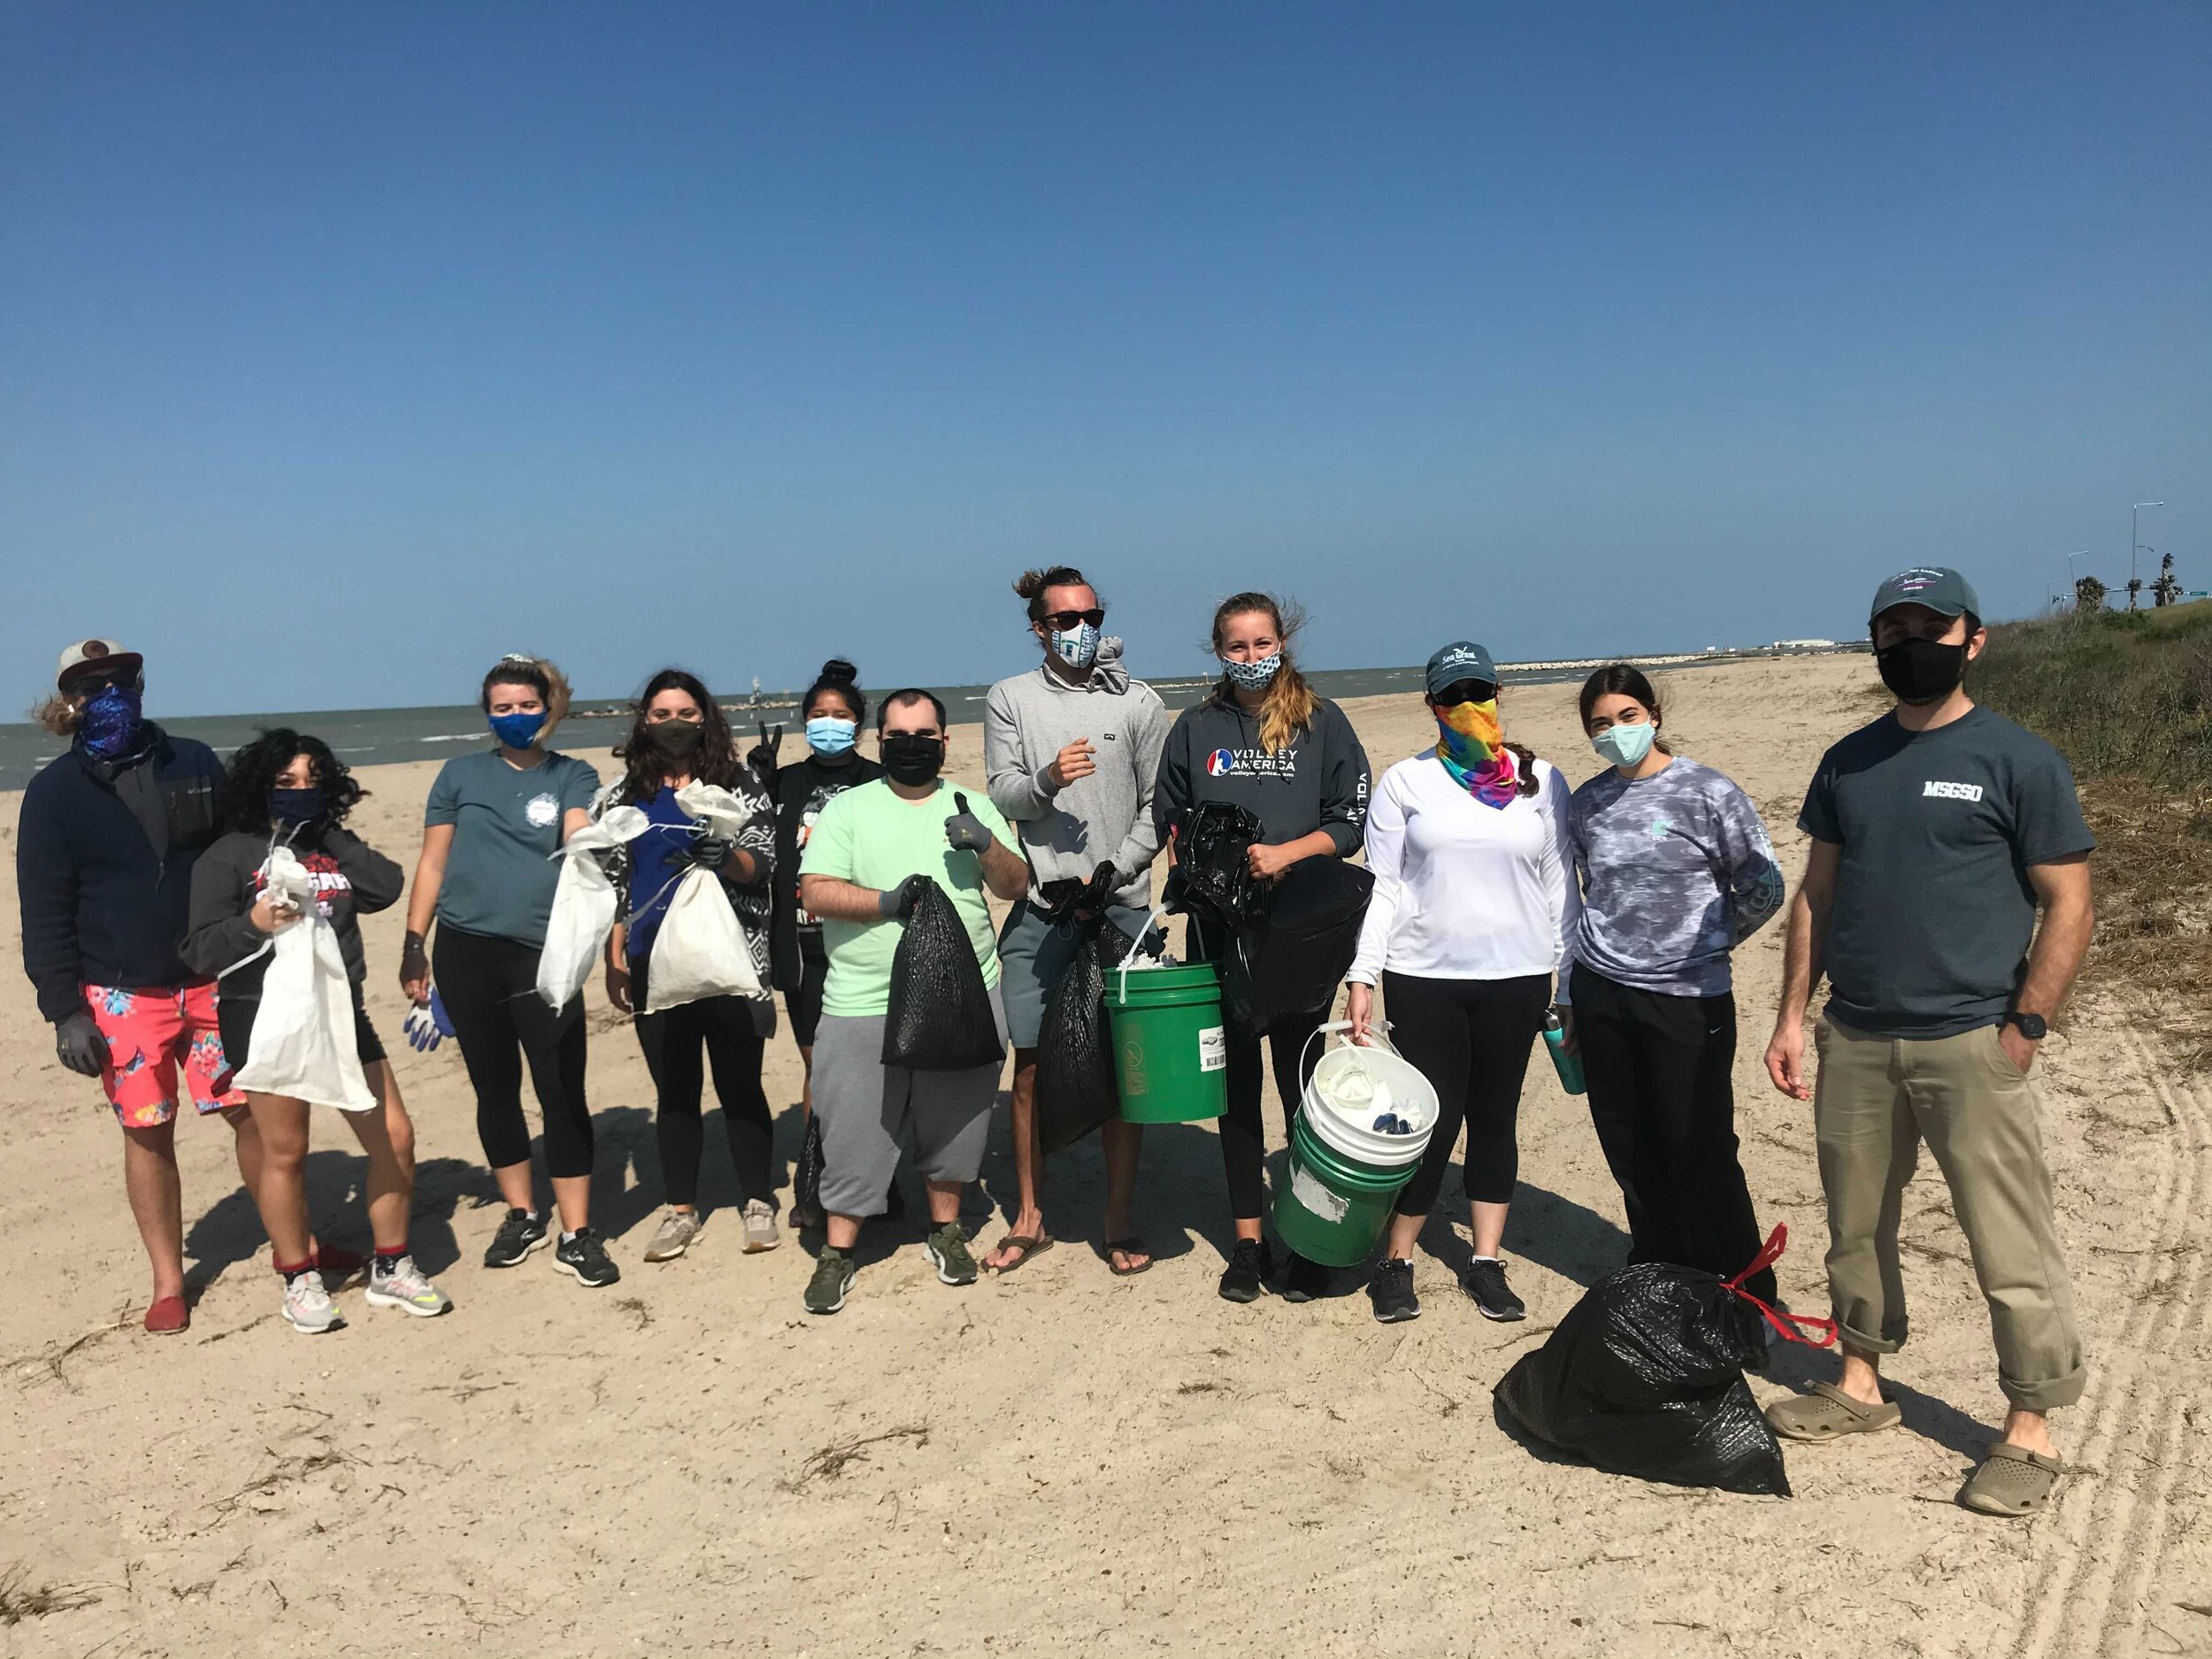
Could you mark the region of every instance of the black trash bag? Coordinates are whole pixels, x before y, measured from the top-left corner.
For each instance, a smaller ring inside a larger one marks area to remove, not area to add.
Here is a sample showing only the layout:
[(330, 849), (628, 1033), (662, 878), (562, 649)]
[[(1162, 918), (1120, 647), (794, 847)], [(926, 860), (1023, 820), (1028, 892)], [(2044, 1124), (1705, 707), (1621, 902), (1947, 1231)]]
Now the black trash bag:
[(819, 1199), (820, 1186), (823, 1171), (823, 1149), (818, 1114), (810, 1113), (795, 1174), (793, 1212), (795, 1216), (818, 1218), (822, 1214)]
[(1224, 802), (1205, 802), (1192, 809), (1179, 823), (1175, 843), (1175, 906), (1231, 930), (1255, 913), (1265, 902), (1267, 885), (1252, 878), (1246, 855), (1264, 833), (1261, 821), (1247, 810)]
[[(1668, 1263), (1640, 1263), (1613, 1274), (1592, 1287), (1563, 1320), (1542, 1348), (1523, 1356), (1494, 1387), (1494, 1401), (1504, 1414), (1532, 1438), (1610, 1472), (1678, 1485), (1780, 1496), (1792, 1495), (1780, 1446), (1751, 1394), (1742, 1371), (1763, 1363), (1766, 1311), (1762, 1304), (1711, 1273)], [(1807, 1341), (1779, 1322), (1824, 1328), (1833, 1341), (1833, 1323), (1776, 1313), (1776, 1328), (1793, 1340)], [(1760, 1257), (1738, 1280), (1778, 1256), (1786, 1233), (1778, 1227)]]
[(881, 1056), (883, 1064), (918, 1071), (967, 1071), (1001, 1063), (1004, 1050), (973, 944), (948, 894), (932, 880), (906, 923), (895, 954)]
[(1121, 929), (1102, 918), (1080, 924), (1086, 933), (1048, 999), (1041, 1025), (1035, 1081), (1036, 1123), (1042, 1149), (1048, 1155), (1066, 1148), (1118, 1116), (1119, 1108), (1117, 1071), (1106, 1005), (1106, 976), (1120, 964), (1134, 944)]
[(1242, 1035), (1259, 1035), (1278, 1019), (1328, 1006), (1355, 956), (1375, 878), (1365, 869), (1334, 857), (1311, 857), (1292, 865), (1276, 883), (1263, 884), (1261, 902), (1233, 931), (1220, 961), (1225, 1018)]

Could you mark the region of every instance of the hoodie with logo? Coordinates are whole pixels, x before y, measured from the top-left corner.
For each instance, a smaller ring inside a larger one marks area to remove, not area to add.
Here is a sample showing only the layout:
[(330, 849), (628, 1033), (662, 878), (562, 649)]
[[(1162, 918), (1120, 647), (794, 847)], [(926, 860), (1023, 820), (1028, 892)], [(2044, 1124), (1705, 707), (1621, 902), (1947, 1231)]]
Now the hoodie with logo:
[(1202, 802), (1219, 801), (1246, 808), (1262, 822), (1266, 844), (1283, 844), (1319, 830), (1328, 834), (1340, 857), (1360, 851), (1370, 792), (1370, 762), (1348, 718), (1333, 702), (1320, 700), (1310, 726), (1295, 733), (1281, 752), (1269, 756), (1261, 746), (1261, 719), (1217, 690), (1207, 700), (1180, 714), (1169, 732), (1153, 798), (1153, 817), (1164, 842), (1179, 816)]

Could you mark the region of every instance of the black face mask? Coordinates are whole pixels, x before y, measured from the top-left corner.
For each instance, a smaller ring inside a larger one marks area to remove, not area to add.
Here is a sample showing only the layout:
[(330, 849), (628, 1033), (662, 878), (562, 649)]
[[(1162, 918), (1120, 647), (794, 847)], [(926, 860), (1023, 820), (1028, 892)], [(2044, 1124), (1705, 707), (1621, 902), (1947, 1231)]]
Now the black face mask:
[(881, 760), (887, 773), (895, 782), (911, 787), (926, 783), (937, 778), (944, 762), (944, 741), (939, 737), (915, 733), (894, 733), (881, 739)]
[(659, 757), (666, 760), (678, 761), (687, 759), (697, 750), (703, 737), (703, 729), (699, 723), (676, 718), (647, 726), (646, 738)]
[(1888, 688), (1908, 705), (1924, 705), (1942, 700), (1961, 684), (1969, 649), (1965, 643), (1947, 644), (1919, 638), (1909, 638), (1876, 651), (1878, 673)]
[(276, 787), (268, 792), (268, 807), (273, 825), (288, 827), (310, 825), (324, 817), (327, 810), (327, 795), (325, 788), (319, 785), (303, 788)]

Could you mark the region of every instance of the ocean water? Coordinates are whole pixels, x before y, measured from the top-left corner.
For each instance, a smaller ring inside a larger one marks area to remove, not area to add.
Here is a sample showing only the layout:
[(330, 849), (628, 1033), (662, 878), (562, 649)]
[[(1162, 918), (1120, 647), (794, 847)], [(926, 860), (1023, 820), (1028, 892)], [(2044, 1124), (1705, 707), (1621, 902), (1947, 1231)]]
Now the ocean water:
[[(171, 732), (198, 738), (226, 756), (264, 729), (282, 725), (320, 736), (348, 765), (442, 759), (488, 741), (483, 717), (473, 705), (165, 718), (157, 703), (148, 712)], [(29, 724), (0, 725), (0, 789), (20, 789), (36, 771), (66, 748), (64, 741)], [(1339, 700), (1381, 695), (1418, 695), (1423, 670), (1410, 667), (1316, 671), (1308, 677), (1320, 694)], [(603, 752), (618, 743), (626, 728), (620, 718), (593, 718), (594, 711), (618, 711), (627, 706), (618, 701), (580, 701), (557, 740), (557, 748), (576, 754)], [(1516, 686), (1580, 680), (1588, 664), (1502, 665), (1506, 677)], [(1214, 683), (1210, 678), (1149, 679), (1171, 710), (1195, 703)], [(987, 686), (937, 687), (956, 723), (979, 721)], [(757, 718), (785, 726), (787, 741), (802, 724), (794, 707), (763, 708)], [(742, 741), (751, 737), (755, 717), (740, 711), (730, 717)], [(1641, 658), (1672, 669), (1690, 664), (1669, 658)], [(1694, 664), (1731, 660), (1726, 657), (1701, 657)], [(780, 694), (765, 693), (762, 702), (772, 703)], [(870, 691), (872, 706), (881, 692)]]

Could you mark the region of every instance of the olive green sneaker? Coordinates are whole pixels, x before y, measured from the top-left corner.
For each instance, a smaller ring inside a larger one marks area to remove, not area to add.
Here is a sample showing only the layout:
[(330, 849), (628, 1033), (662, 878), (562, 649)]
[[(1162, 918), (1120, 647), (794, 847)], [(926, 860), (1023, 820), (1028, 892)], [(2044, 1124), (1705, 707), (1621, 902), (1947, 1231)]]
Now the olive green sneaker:
[(825, 1244), (818, 1258), (816, 1268), (803, 1296), (804, 1308), (810, 1313), (825, 1315), (836, 1314), (842, 1307), (857, 1268), (849, 1255)]
[(935, 1227), (927, 1237), (926, 1248), (941, 1283), (957, 1286), (973, 1285), (978, 1279), (978, 1267), (967, 1246), (966, 1235), (959, 1223), (956, 1221)]

